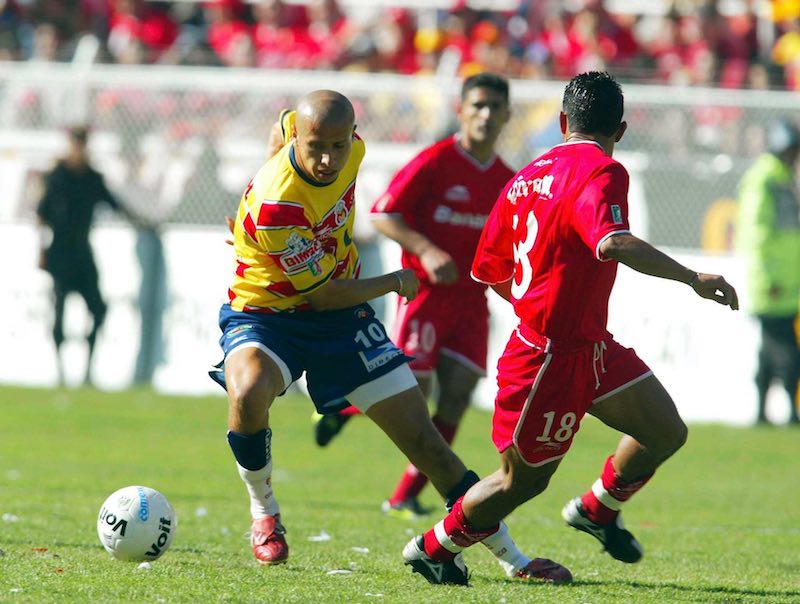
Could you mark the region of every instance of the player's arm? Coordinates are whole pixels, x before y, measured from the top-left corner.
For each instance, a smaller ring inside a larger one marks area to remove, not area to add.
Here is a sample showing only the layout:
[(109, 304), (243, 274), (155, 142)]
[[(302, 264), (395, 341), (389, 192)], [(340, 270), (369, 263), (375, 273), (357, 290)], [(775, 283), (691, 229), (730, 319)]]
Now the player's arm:
[(266, 159), (268, 160), (278, 153), (285, 143), (283, 128), (280, 121), (276, 121), (273, 125), (271, 129), (267, 145), (267, 150)]
[(605, 238), (599, 245), (599, 250), (602, 256), (616, 260), (641, 273), (667, 279), (678, 281), (690, 285), (699, 296), (730, 307), (736, 311), (739, 307), (738, 298), (735, 290), (722, 276), (696, 272), (684, 266), (669, 256), (642, 240), (629, 233), (617, 233)]
[(304, 295), (316, 311), (336, 310), (355, 306), (384, 295), (393, 291), (408, 300), (412, 300), (417, 294), (419, 286), (419, 281), (411, 269), (402, 269), (395, 272), (372, 278), (362, 279), (330, 279), (322, 285)]
[(373, 214), (372, 223), (379, 232), (398, 243), (406, 251), (418, 257), (431, 282), (435, 284), (452, 284), (458, 280), (458, 272), (456, 264), (451, 256), (439, 247), (426, 236), (408, 226), (401, 216), (388, 214)]

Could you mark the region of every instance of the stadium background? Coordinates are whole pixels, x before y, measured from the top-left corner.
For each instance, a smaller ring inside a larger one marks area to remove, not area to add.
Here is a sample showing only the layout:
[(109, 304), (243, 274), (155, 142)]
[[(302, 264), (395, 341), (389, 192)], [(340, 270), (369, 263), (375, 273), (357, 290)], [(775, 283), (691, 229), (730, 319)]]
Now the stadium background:
[[(138, 41), (138, 61), (115, 51), (113, 32), (80, 31), (46, 58), (37, 55), (35, 39), (42, 22), (31, 21), (31, 44), (10, 45), (0, 68), (0, 287), (1, 335), (0, 382), (50, 386), (57, 380), (50, 341), (49, 277), (36, 269), (38, 238), (33, 220), (42, 174), (65, 149), (64, 127), (79, 123), (92, 124), (91, 155), (112, 188), (139, 213), (160, 224), (166, 253), (169, 290), (163, 360), (153, 386), (168, 392), (214, 392), (204, 368), (218, 359), (216, 313), (226, 291), (233, 258), (224, 242), (223, 216), (234, 213), (242, 188), (263, 161), (268, 130), (279, 112), (309, 90), (332, 87), (348, 95), (356, 105), (358, 129), (369, 147), (356, 194), (362, 220), (357, 235), (388, 270), (399, 262), (395, 245), (376, 240), (365, 220), (366, 209), (398, 167), (423, 146), (452, 130), (461, 75), (495, 65), (477, 51), (437, 42), (435, 62), (427, 69), (368, 72), (332, 61), (301, 70), (254, 67), (255, 49), (248, 64), (207, 44), (208, 61), (198, 60), (161, 61), (168, 51)], [(626, 94), (626, 117), (630, 127), (617, 156), (632, 174), (631, 213), (635, 233), (670, 251), (692, 267), (724, 274), (741, 289), (743, 285), (742, 267), (731, 250), (737, 180), (763, 148), (765, 126), (777, 116), (800, 121), (793, 62), (775, 54), (778, 43), (791, 27), (776, 19), (786, 3), (675, 3), (689, 17), (714, 4), (720, 21), (730, 25), (749, 15), (761, 38), (741, 70), (736, 55), (721, 55), (709, 78), (698, 76), (699, 66), (661, 74), (658, 67), (606, 57), (593, 65), (620, 74)], [(753, 418), (756, 329), (745, 313), (728, 314), (713, 306), (698, 304), (689, 290), (622, 271), (611, 309), (611, 330), (648, 360), (673, 394), (686, 418), (746, 423)], [(116, 389), (129, 386), (138, 344), (137, 294), (140, 283), (133, 230), (114, 216), (102, 214), (93, 235), (103, 290), (110, 304), (108, 320), (99, 340), (94, 372), (98, 387)], [(516, 169), (559, 140), (557, 114), (564, 81), (556, 61), (535, 66), (526, 53), (527, 68), (504, 63), (512, 78), (512, 120), (501, 137), (500, 154)], [(538, 11), (552, 2), (504, 2), (498, 11), (480, 12), (480, 3), (421, 3), (407, 2), (403, 10), (416, 20), (415, 45), (424, 47), (425, 32), (466, 9), (478, 17), (466, 39), (487, 41), (485, 22), (511, 32), (512, 17)], [(78, 380), (87, 317), (79, 300), (70, 300), (67, 313), (69, 380)], [(665, 17), (670, 4), (629, 1), (607, 2), (619, 23)], [(493, 360), (513, 322), (507, 309), (493, 300)], [(371, 3), (373, 15), (364, 17), (364, 3), (342, 1), (342, 15), (375, 26), (388, 3)], [(212, 5), (236, 5), (227, 1), (215, 3), (131, 3), (139, 9), (215, 11)], [(476, 394), (477, 404), (491, 405), (493, 385), (491, 374)], [(763, 66), (782, 77), (757, 85), (750, 68)], [(573, 22), (603, 4), (574, 2)], [(781, 401), (769, 409), (778, 420), (785, 406)], [(47, 3), (16, 2), (23, 9)]]

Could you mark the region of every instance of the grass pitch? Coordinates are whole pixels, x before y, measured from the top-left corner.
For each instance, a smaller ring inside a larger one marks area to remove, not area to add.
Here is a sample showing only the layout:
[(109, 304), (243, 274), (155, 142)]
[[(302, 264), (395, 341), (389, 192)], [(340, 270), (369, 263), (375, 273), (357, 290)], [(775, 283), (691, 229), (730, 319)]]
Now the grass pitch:
[[(0, 602), (130, 602), (473, 603), (545, 602), (549, 603), (800, 602), (800, 430), (750, 429), (706, 425), (690, 426), (689, 442), (625, 509), (626, 523), (646, 548), (644, 561), (628, 567), (599, 552), (599, 545), (589, 536), (565, 527), (559, 517), (562, 504), (594, 482), (618, 435), (588, 418), (547, 492), (514, 513), (508, 522), (518, 543), (528, 553), (557, 560), (571, 569), (576, 582), (568, 586), (527, 585), (506, 580), (490, 555), (479, 546), (467, 552), (472, 588), (431, 586), (401, 564), (400, 549), (412, 535), (426, 529), (432, 521), (414, 524), (384, 517), (379, 508), (404, 467), (404, 460), (368, 420), (357, 417), (327, 449), (317, 449), (312, 440), (309, 402), (300, 396), (283, 397), (272, 407), (274, 483), (288, 530), (290, 562), (282, 567), (262, 568), (252, 558), (246, 537), (249, 521), (247, 500), (225, 440), (226, 405), (223, 397), (189, 398), (159, 396), (147, 391), (111, 393), (0, 388)], [(118, 487), (140, 483), (163, 491), (175, 508), (180, 522), (172, 549), (148, 571), (110, 558), (99, 543), (94, 526), (102, 501)], [(482, 475), (495, 469), (498, 459), (489, 439), (490, 414), (472, 410), (455, 444), (467, 463)], [(441, 503), (429, 487), (422, 500), (431, 506)]]

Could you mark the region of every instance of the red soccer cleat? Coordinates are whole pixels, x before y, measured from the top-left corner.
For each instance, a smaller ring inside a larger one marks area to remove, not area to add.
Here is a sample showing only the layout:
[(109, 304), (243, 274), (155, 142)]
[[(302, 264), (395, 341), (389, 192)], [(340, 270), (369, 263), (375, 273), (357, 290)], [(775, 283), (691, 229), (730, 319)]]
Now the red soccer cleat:
[(572, 582), (573, 578), (571, 572), (563, 566), (548, 559), (536, 558), (515, 573), (514, 578), (533, 581), (540, 581), (555, 584), (563, 584)]
[(287, 531), (280, 522), (279, 514), (252, 520), (251, 539), (254, 556), (261, 565), (275, 565), (285, 563), (288, 558), (289, 548), (284, 536)]

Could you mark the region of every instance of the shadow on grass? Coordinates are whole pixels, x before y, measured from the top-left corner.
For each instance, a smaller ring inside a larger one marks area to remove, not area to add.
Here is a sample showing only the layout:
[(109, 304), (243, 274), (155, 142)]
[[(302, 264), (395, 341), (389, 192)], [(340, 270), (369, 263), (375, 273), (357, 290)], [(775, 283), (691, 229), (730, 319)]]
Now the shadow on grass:
[[(749, 596), (761, 598), (800, 598), (800, 589), (782, 590), (750, 589), (719, 585), (691, 585), (668, 582), (655, 582), (612, 580), (576, 580), (571, 584), (557, 587), (544, 584), (542, 586), (559, 589), (569, 589), (577, 587), (622, 588), (630, 588), (646, 592), (658, 592), (671, 589), (680, 592), (700, 596), (704, 595), (708, 596), (721, 595), (735, 597), (745, 597)], [(489, 583), (508, 584), (508, 580), (501, 578), (481, 578)]]

